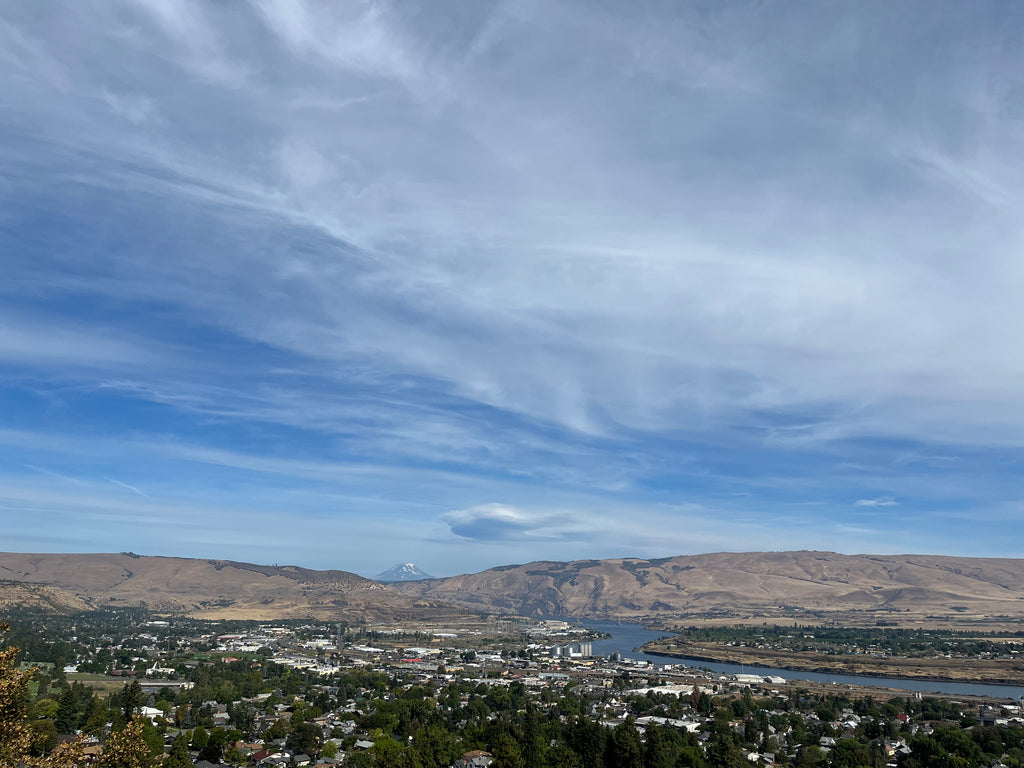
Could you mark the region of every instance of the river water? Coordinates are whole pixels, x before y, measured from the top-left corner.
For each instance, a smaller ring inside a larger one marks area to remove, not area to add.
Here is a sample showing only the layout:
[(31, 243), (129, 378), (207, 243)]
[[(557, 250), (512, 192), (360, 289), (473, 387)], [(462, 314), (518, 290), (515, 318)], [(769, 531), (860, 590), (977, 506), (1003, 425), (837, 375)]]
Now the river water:
[(592, 647), (595, 656), (607, 656), (616, 651), (620, 652), (623, 658), (643, 660), (656, 664), (684, 664), (691, 667), (705, 668), (721, 674), (736, 674), (741, 673), (780, 677), (786, 679), (863, 686), (885, 687), (910, 691), (930, 692), (957, 695), (986, 696), (996, 698), (1016, 699), (1024, 696), (1024, 686), (1017, 686), (864, 676), (832, 674), (790, 670), (662, 656), (633, 651), (647, 642), (669, 636), (670, 633), (651, 631), (638, 624), (621, 623), (604, 621), (583, 621), (578, 623), (596, 631), (611, 634), (610, 638), (594, 641)]

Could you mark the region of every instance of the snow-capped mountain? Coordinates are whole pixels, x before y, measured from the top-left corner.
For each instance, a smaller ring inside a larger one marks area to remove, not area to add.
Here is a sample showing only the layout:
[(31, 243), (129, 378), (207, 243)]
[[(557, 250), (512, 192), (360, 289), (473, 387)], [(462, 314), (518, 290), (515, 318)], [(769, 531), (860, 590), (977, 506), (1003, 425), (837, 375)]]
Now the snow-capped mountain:
[(433, 578), (431, 575), (420, 569), (414, 563), (400, 563), (372, 578), (377, 581), (383, 582), (413, 581)]

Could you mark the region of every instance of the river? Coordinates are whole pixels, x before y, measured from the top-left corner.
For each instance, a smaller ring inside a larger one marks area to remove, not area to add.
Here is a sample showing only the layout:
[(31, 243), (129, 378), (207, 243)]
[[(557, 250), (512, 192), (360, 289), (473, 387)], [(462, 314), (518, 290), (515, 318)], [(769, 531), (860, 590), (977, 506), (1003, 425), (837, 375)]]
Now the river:
[(624, 658), (643, 660), (656, 664), (685, 664), (691, 667), (705, 668), (723, 674), (736, 674), (740, 673), (779, 677), (789, 680), (800, 680), (861, 686), (885, 687), (904, 690), (959, 695), (986, 696), (996, 698), (1017, 699), (1024, 696), (1024, 686), (1015, 686), (866, 676), (831, 674), (790, 670), (662, 656), (633, 651), (645, 643), (672, 635), (671, 633), (652, 631), (636, 624), (601, 621), (580, 621), (581, 625), (599, 632), (610, 634), (610, 638), (593, 641), (592, 648), (595, 656), (607, 656), (618, 650)]

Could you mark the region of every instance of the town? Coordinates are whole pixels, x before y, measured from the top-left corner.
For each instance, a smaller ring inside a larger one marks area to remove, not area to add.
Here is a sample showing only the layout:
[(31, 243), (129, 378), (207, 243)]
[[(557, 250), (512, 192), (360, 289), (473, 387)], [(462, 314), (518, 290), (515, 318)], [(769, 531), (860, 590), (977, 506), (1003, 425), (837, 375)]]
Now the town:
[(67, 616), (12, 615), (8, 643), (22, 648), (21, 667), (35, 667), (26, 714), (32, 727), (34, 752), (41, 755), (76, 735), (84, 741), (84, 764), (100, 759), (106, 742), (130, 722), (139, 724), (151, 756), (166, 767), (221, 765), (284, 768), (294, 766), (550, 767), (651, 768), (741, 766), (1024, 766), (1024, 714), (1017, 702), (928, 696), (744, 675), (725, 675), (685, 665), (593, 656), (594, 631), (564, 622), (485, 616), (451, 625), (211, 622), (126, 609)]

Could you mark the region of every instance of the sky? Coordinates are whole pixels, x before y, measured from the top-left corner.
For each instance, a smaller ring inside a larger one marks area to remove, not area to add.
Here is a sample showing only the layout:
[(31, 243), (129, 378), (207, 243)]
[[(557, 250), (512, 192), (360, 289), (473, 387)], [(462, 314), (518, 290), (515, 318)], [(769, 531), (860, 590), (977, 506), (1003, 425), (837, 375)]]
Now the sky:
[(438, 576), (536, 560), (808, 549), (856, 553), (1024, 557), (1024, 5), (1000, 2), (544, 2), (58, 1), (0, 1), (0, 551), (140, 553), (375, 572), (407, 560)]

